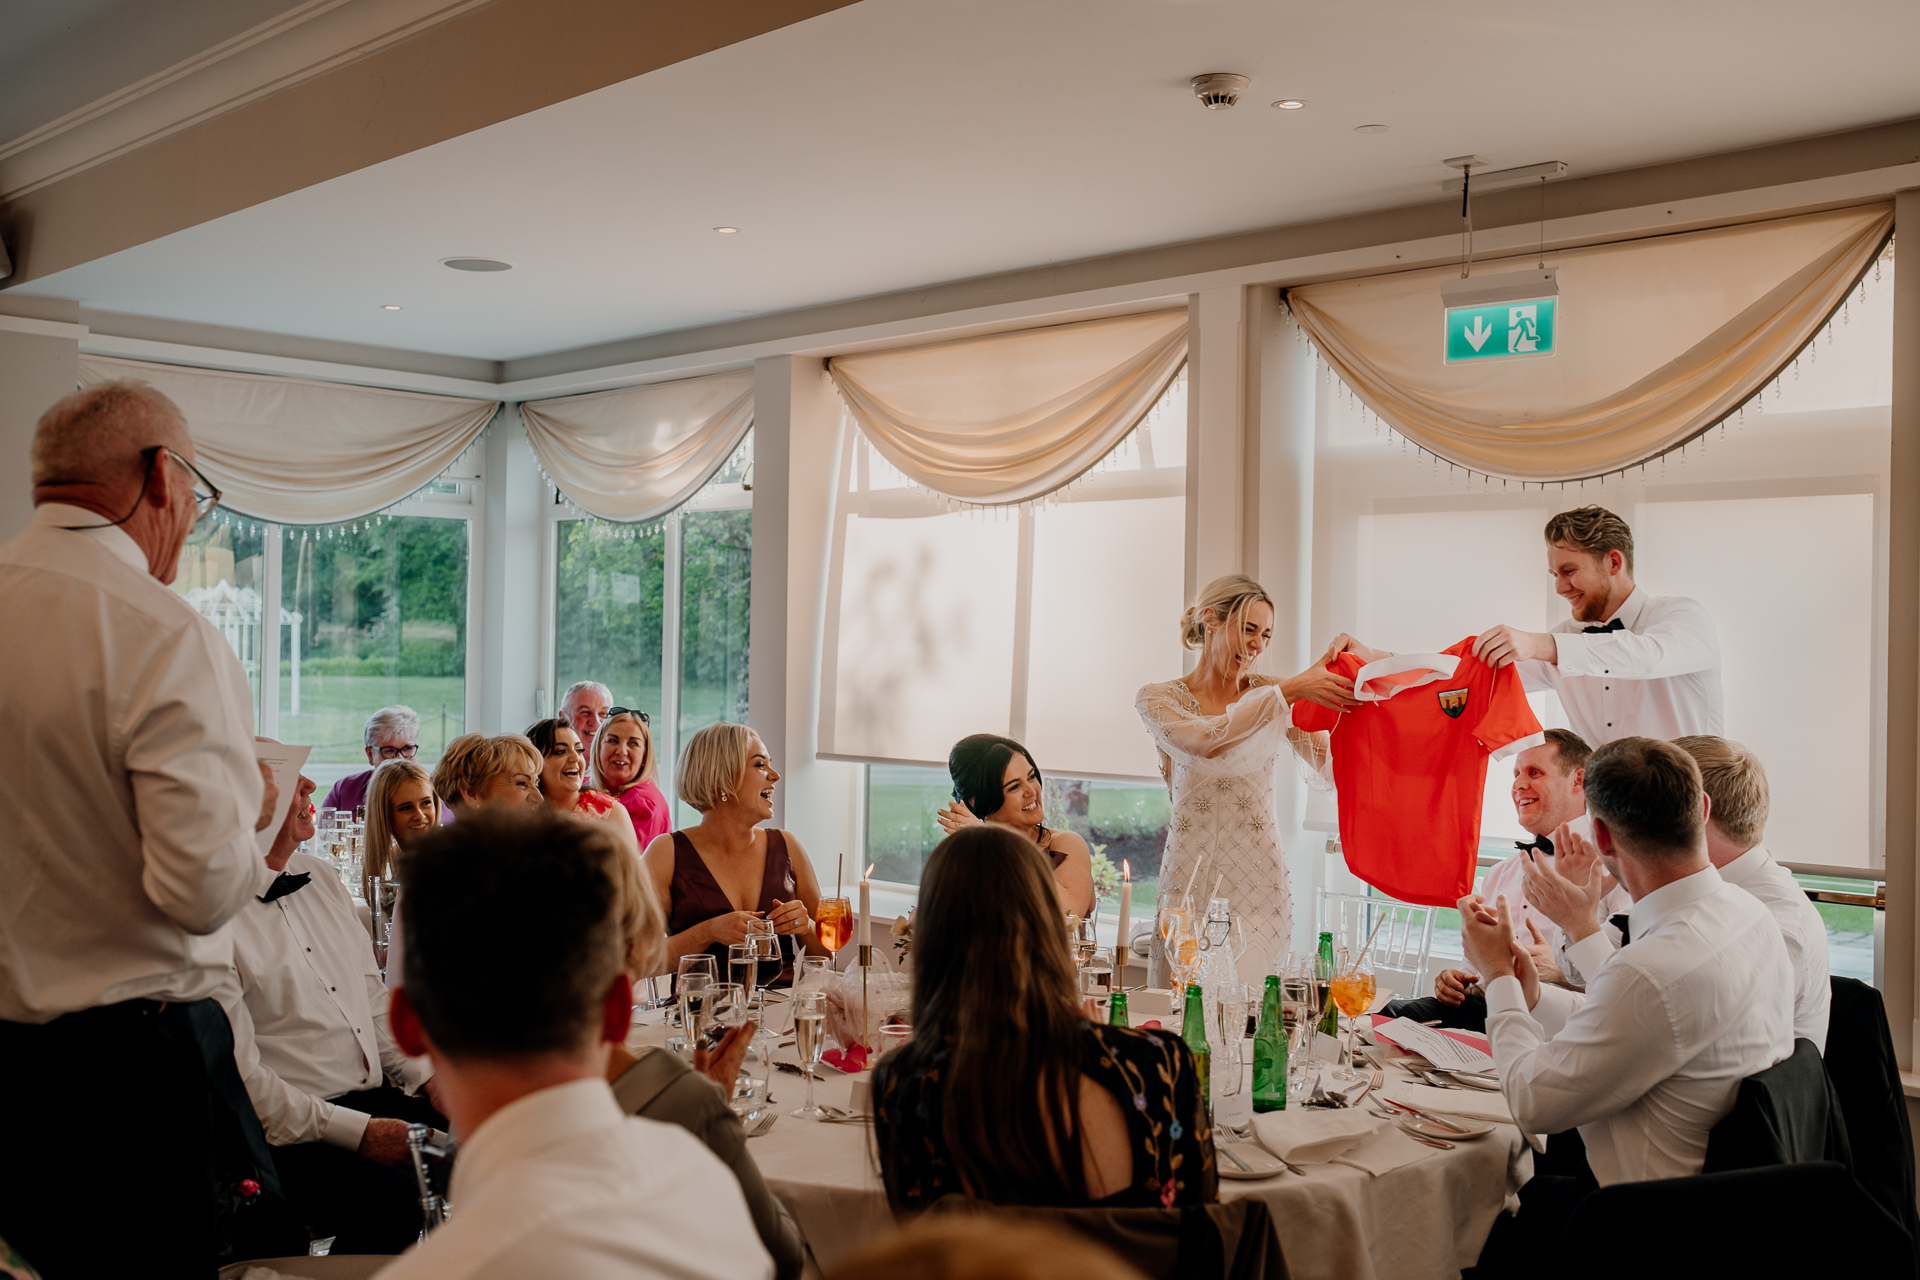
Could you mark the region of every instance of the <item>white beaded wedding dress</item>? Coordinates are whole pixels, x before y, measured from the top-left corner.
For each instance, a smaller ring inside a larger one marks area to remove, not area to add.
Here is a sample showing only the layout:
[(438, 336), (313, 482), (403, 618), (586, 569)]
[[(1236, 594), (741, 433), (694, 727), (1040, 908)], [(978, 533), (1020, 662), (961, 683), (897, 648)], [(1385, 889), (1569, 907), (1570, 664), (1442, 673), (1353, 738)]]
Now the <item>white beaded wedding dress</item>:
[(1220, 716), (1206, 716), (1184, 681), (1146, 684), (1136, 696), (1136, 709), (1159, 750), (1173, 805), (1172, 821), (1158, 879), (1161, 903), (1179, 898), (1191, 880), (1194, 909), (1203, 913), (1217, 878), (1243, 930), (1246, 950), (1239, 963), (1243, 981), (1257, 984), (1289, 950), (1293, 916), (1288, 871), (1279, 838), (1275, 791), (1277, 759), (1285, 752), (1297, 753), (1317, 773), (1326, 767), (1326, 735), (1308, 735), (1291, 727), (1290, 713), (1275, 680), (1247, 691)]

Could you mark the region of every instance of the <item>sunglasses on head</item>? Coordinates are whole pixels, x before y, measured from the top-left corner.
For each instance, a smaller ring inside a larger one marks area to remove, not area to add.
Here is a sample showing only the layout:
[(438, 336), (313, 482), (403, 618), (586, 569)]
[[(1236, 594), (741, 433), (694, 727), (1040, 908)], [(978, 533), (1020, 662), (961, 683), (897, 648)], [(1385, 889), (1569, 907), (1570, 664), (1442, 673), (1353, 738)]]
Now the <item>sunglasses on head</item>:
[(611, 707), (606, 717), (607, 721), (622, 715), (631, 715), (636, 717), (644, 724), (650, 725), (650, 717), (645, 711), (637, 708), (617, 707)]

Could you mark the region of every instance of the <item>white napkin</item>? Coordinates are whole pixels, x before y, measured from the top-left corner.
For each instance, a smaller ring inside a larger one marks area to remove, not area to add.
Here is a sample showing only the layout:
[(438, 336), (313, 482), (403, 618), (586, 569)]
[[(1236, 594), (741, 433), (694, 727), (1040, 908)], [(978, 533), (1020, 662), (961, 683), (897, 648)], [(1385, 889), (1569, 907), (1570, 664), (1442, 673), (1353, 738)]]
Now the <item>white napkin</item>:
[(1341, 1155), (1333, 1162), (1358, 1169), (1377, 1177), (1398, 1168), (1441, 1153), (1440, 1149), (1419, 1143), (1395, 1126), (1387, 1125), (1382, 1130)]
[(1384, 1089), (1384, 1096), (1389, 1100), (1448, 1116), (1469, 1117), (1497, 1123), (1514, 1123), (1511, 1112), (1503, 1093), (1469, 1089), (1443, 1089), (1401, 1078), (1389, 1080)]
[(1385, 1120), (1368, 1112), (1353, 1110), (1306, 1109), (1290, 1107), (1286, 1110), (1253, 1115), (1253, 1127), (1261, 1145), (1279, 1158), (1295, 1164), (1318, 1164), (1331, 1162), (1357, 1147), (1388, 1125)]

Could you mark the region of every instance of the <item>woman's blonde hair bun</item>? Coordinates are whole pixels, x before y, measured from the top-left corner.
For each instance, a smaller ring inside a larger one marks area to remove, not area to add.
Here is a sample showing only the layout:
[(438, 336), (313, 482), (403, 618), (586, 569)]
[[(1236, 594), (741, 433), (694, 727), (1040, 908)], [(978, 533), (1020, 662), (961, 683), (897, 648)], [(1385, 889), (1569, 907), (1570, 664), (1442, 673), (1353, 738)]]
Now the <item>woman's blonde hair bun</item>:
[(1198, 649), (1204, 646), (1207, 634), (1204, 616), (1210, 610), (1219, 622), (1229, 625), (1236, 640), (1248, 609), (1256, 602), (1264, 602), (1273, 607), (1273, 600), (1261, 585), (1246, 575), (1236, 573), (1217, 577), (1202, 589), (1195, 603), (1184, 611), (1181, 618), (1181, 635), (1183, 648)]

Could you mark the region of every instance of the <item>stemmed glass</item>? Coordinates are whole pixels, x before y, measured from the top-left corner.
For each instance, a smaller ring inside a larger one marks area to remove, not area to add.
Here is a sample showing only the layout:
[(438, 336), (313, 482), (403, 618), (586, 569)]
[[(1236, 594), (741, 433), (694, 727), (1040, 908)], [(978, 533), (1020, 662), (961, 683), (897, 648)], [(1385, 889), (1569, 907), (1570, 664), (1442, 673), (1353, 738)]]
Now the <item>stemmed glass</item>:
[(815, 917), (815, 928), (820, 943), (831, 953), (835, 962), (839, 952), (852, 940), (853, 918), (849, 899), (842, 897), (824, 897), (819, 899)]
[(1350, 1080), (1361, 1079), (1363, 1074), (1354, 1067), (1354, 1044), (1360, 1017), (1370, 1009), (1375, 993), (1375, 978), (1369, 957), (1364, 953), (1355, 961), (1348, 962), (1342, 954), (1342, 970), (1330, 983), (1329, 996), (1349, 1019), (1345, 1065), (1342, 1069), (1343, 1078)]
[(814, 1099), (815, 1069), (825, 1049), (827, 1004), (827, 994), (819, 989), (795, 994), (793, 1001), (796, 1048), (806, 1083), (805, 1106), (790, 1113), (795, 1118), (817, 1119), (825, 1113), (816, 1106)]
[(677, 987), (682, 1026), (689, 1051), (700, 1047), (713, 1006), (712, 995), (715, 988), (719, 986), (708, 974), (701, 972), (689, 972), (680, 976)]
[(1243, 1074), (1242, 1058), (1250, 996), (1248, 986), (1237, 983), (1221, 985), (1217, 994), (1218, 1027), (1219, 1047), (1214, 1051), (1216, 1063), (1223, 1061), (1228, 1068), (1227, 1085), (1219, 1090), (1221, 1096), (1236, 1096), (1240, 1091)]
[(1175, 992), (1178, 997), (1192, 981), (1201, 961), (1199, 938), (1195, 935), (1193, 913), (1188, 907), (1162, 907), (1158, 922), (1168, 969), (1175, 982)]
[(728, 945), (728, 981), (741, 985), (750, 995), (756, 987), (759, 964), (756, 941), (750, 934), (746, 942)]

